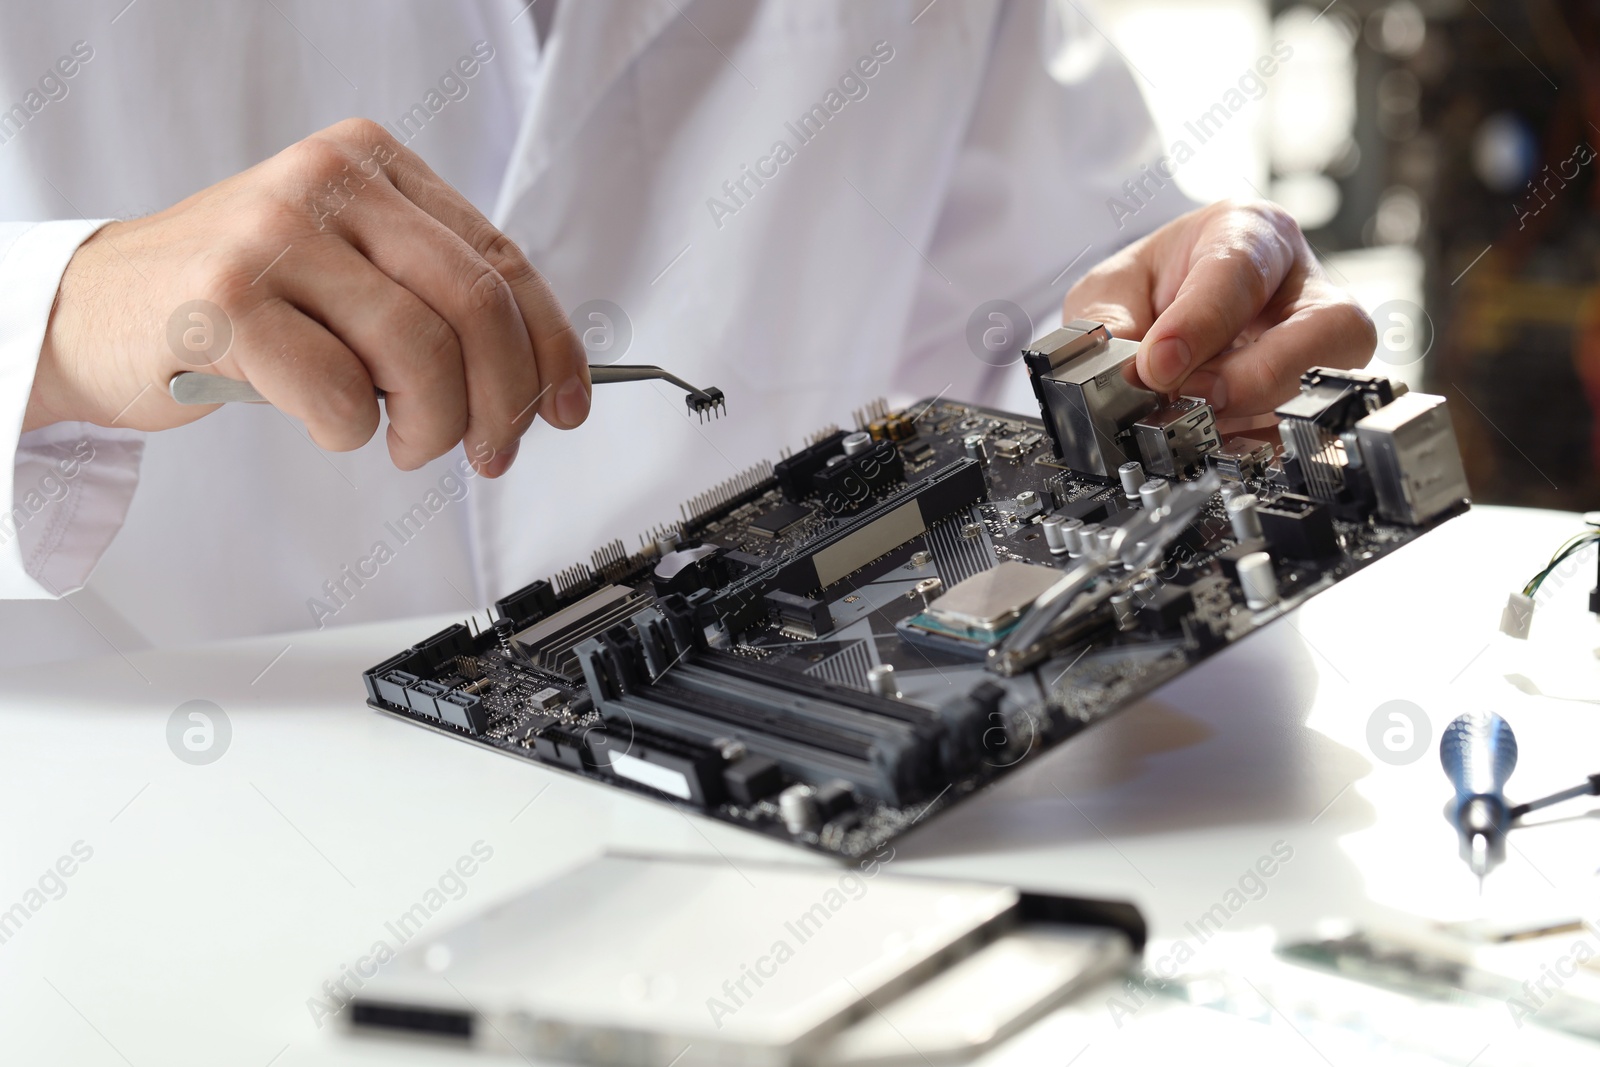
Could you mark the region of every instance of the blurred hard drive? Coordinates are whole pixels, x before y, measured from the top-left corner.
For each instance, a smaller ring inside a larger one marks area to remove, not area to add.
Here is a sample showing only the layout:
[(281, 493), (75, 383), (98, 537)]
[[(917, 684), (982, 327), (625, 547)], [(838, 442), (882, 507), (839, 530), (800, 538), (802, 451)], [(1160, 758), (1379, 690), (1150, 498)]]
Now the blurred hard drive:
[(1018, 1031), (1082, 987), (1124, 967), (1143, 941), (1143, 922), (1131, 905), (1032, 894), (1016, 888), (889, 875), (878, 857), (844, 868), (607, 855), (504, 902), (438, 937), (409, 946), (360, 989), (347, 1015), (353, 1035), (451, 1042), (470, 1049), (559, 1061), (614, 1065), (710, 1064), (821, 1065), (961, 1063)]

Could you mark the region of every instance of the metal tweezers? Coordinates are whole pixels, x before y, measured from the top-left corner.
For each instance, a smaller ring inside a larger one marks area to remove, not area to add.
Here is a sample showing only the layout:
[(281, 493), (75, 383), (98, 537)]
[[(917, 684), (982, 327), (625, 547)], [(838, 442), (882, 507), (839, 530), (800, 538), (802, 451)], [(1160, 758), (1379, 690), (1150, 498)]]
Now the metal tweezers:
[[(589, 370), (591, 381), (595, 385), (660, 379), (685, 391), (688, 411), (704, 420), (707, 416), (714, 418), (726, 412), (725, 396), (719, 388), (699, 389), (659, 367), (646, 365), (590, 365)], [(267, 403), (249, 382), (208, 373), (186, 371), (175, 375), (169, 382), (169, 393), (175, 402), (187, 405), (206, 405), (228, 403)], [(380, 388), (375, 394), (381, 399), (385, 396)]]

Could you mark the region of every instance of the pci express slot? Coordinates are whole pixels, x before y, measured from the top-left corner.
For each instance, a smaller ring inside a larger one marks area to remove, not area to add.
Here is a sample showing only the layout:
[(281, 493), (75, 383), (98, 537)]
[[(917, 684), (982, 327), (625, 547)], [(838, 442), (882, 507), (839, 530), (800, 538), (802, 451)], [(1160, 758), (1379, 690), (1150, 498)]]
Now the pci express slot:
[(928, 528), (985, 495), (986, 485), (980, 463), (964, 457), (869, 508), (851, 520), (821, 534), (790, 555), (770, 563), (729, 584), (707, 603), (709, 610), (732, 632), (741, 632), (765, 617), (764, 595), (775, 590), (805, 597), (826, 588), (925, 532)]

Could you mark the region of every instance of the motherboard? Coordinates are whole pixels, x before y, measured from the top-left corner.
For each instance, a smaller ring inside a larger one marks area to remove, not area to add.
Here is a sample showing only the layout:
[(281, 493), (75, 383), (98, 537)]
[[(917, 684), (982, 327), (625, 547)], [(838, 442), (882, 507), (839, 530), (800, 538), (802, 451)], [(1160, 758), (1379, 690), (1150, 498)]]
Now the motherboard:
[(1022, 353), (1041, 410), (1023, 416), (938, 397), (896, 411), (877, 401), (856, 412), (854, 429), (825, 428), (800, 447), (686, 501), (678, 521), (651, 529), (634, 552), (617, 540), (578, 565), (501, 597), (488, 623), (470, 619), (431, 636), (364, 673), (370, 706), (452, 736), (839, 857), (858, 857), (968, 796), (1469, 506), (1465, 478), (1445, 401), (1367, 373), (1312, 369), (1272, 431), (1223, 438), (1205, 401), (1147, 391), (1132, 370), (1137, 346), (1090, 322), (1072, 321)]

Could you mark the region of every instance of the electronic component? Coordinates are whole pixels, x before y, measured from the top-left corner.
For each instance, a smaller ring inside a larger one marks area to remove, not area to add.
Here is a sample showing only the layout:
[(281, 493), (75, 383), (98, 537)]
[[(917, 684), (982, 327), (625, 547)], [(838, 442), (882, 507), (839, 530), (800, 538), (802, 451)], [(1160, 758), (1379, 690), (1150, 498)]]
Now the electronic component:
[(1170, 484), (1165, 478), (1157, 477), (1145, 481), (1139, 488), (1139, 497), (1142, 506), (1147, 509), (1159, 508), (1170, 496)]
[(1133, 438), (1144, 467), (1149, 473), (1175, 478), (1190, 474), (1205, 463), (1206, 457), (1220, 447), (1213, 409), (1203, 400), (1191, 397), (1179, 397), (1140, 417), (1132, 427)]
[(1245, 542), (1260, 539), (1264, 536), (1258, 509), (1259, 502), (1253, 494), (1240, 494), (1227, 501), (1225, 508), (1229, 519), (1233, 535), (1238, 542)]
[(1248, 607), (1252, 610), (1261, 610), (1276, 604), (1279, 598), (1276, 577), (1271, 556), (1267, 552), (1257, 551), (1242, 556), (1237, 563), (1237, 580), (1244, 595)]
[(830, 633), (835, 627), (827, 604), (821, 600), (805, 597), (779, 590), (775, 590), (766, 594), (764, 599), (775, 614), (782, 628), (805, 637), (817, 637)]
[(779, 809), (785, 826), (791, 834), (798, 835), (813, 832), (819, 827), (821, 821), (814, 797), (815, 790), (809, 785), (797, 784), (786, 788), (779, 796)]
[(1329, 558), (1338, 554), (1339, 545), (1331, 514), (1325, 506), (1309, 498), (1292, 494), (1283, 494), (1256, 508), (1257, 518), (1267, 544), (1273, 553), (1289, 559), (1308, 560)]
[(1052, 515), (1042, 521), (1041, 526), (1049, 549), (1053, 555), (1066, 555), (1070, 550), (1069, 532), (1075, 534), (1075, 528), (1069, 527), (1068, 523), (1074, 523), (1079, 527), (1083, 526), (1081, 520), (1068, 519), (1059, 515)]
[(726, 575), (718, 565), (718, 558), (724, 553), (719, 546), (708, 544), (700, 544), (671, 551), (661, 557), (652, 570), (653, 584), (657, 597), (677, 593), (688, 594), (698, 589), (714, 587), (726, 581)]
[(574, 682), (580, 677), (572, 651), (581, 641), (623, 620), (641, 605), (644, 600), (633, 590), (622, 586), (608, 585), (516, 633), (511, 641), (529, 660), (548, 672)]
[(480, 696), (455, 690), (437, 698), (436, 707), (440, 717), (446, 722), (475, 735), (484, 733), (488, 726), (488, 714), (482, 706)]
[(1378, 515), (1389, 521), (1418, 526), (1469, 500), (1470, 492), (1448, 410), (1442, 397), (1409, 392), (1355, 423), (1354, 432), (1375, 490)]
[[(1313, 494), (1305, 471), (1327, 478), (1292, 447), (1275, 459), (1269, 446), (1236, 438), (1168, 477), (1140, 460), (1135, 425), (1163, 405), (1130, 377), (1129, 345), (1092, 324), (1035, 347), (1042, 418), (1024, 417), (938, 396), (896, 413), (877, 403), (858, 412), (853, 433), (829, 427), (777, 463), (760, 462), (684, 503), (679, 521), (647, 530), (635, 555), (615, 540), (576, 566), (499, 598), (490, 622), (451, 625), (364, 672), (370, 705), (452, 737), (839, 857), (859, 857), (1001, 777), (1032, 753), (1050, 748), (1460, 511), (1459, 501), (1414, 525), (1400, 520), (1430, 514), (1426, 502), (1405, 515), (1378, 507), (1380, 479), (1426, 475), (1428, 449), (1446, 446), (1430, 404), (1395, 406), (1407, 393), (1378, 379), (1315, 370), (1304, 384), (1313, 398), (1297, 416), (1325, 438), (1338, 479), (1327, 501)], [(1094, 427), (1105, 436), (1061, 434), (1072, 461), (1029, 453), (1066, 428)], [(1086, 376), (1094, 362), (1117, 382)], [(1091, 405), (1073, 415), (1071, 396)]]
[(535, 692), (527, 699), (527, 706), (540, 711), (547, 711), (563, 703), (566, 698), (561, 691), (550, 687), (546, 687)]
[(1223, 479), (1233, 482), (1241, 482), (1261, 475), (1274, 458), (1274, 448), (1270, 443), (1241, 436), (1233, 436), (1223, 440), (1219, 449), (1210, 453), (1207, 458), (1208, 463)]
[(777, 762), (767, 757), (747, 756), (729, 764), (723, 772), (724, 787), (730, 799), (739, 804), (753, 804), (777, 792), (782, 786), (782, 772)]
[(1080, 520), (1088, 525), (1105, 521), (1111, 514), (1112, 495), (1108, 491), (1061, 502), (1055, 512), (1067, 518)]
[(1024, 350), (1024, 360), (1058, 459), (1071, 470), (1112, 480), (1121, 464), (1139, 458), (1122, 436), (1135, 422), (1159, 406), (1159, 396), (1136, 382), (1133, 364), (1138, 348), (1136, 343), (1112, 337), (1104, 325), (1075, 319)]
[(747, 528), (753, 535), (767, 539), (776, 539), (784, 536), (811, 516), (811, 512), (803, 507), (791, 504), (782, 504), (774, 507), (751, 521)]
[(1122, 464), (1118, 468), (1118, 475), (1125, 498), (1131, 501), (1137, 501), (1139, 497), (1139, 489), (1146, 479), (1143, 465), (1139, 461), (1131, 460)]
[(717, 594), (707, 606), (730, 632), (742, 631), (759, 616), (759, 599), (774, 588), (804, 596), (824, 589), (926, 532), (930, 527), (977, 499), (986, 490), (981, 467), (970, 459), (959, 460), (909, 486), (906, 490), (872, 505), (847, 522), (827, 530), (785, 558), (735, 580)]
[(1359, 372), (1314, 368), (1302, 376), (1300, 394), (1276, 409), (1280, 432), (1298, 470), (1298, 478), (1311, 497), (1326, 504), (1336, 502), (1345, 488), (1346, 444), (1342, 436), (1360, 420), (1393, 401), (1394, 391), (1389, 379)]
[(1006, 633), (1038, 597), (1061, 578), (1060, 572), (1050, 567), (1008, 560), (957, 583), (930, 603), (924, 612), (906, 620), (902, 632), (915, 639), (918, 634), (968, 643), (981, 650), (990, 647)]
[(895, 669), (892, 664), (880, 664), (870, 668), (867, 673), (868, 684), (870, 691), (879, 696), (894, 699), (899, 699), (901, 694), (895, 674)]
[(802, 501), (810, 497), (815, 491), (813, 476), (824, 468), (830, 459), (844, 455), (843, 442), (847, 435), (841, 431), (833, 431), (800, 451), (776, 463), (773, 468), (776, 482), (785, 500), (792, 503)]
[(904, 480), (904, 464), (895, 445), (888, 441), (872, 443), (867, 444), (853, 452), (832, 456), (812, 477), (814, 493), (826, 511), (836, 514), (857, 510), (868, 504), (883, 490)]

